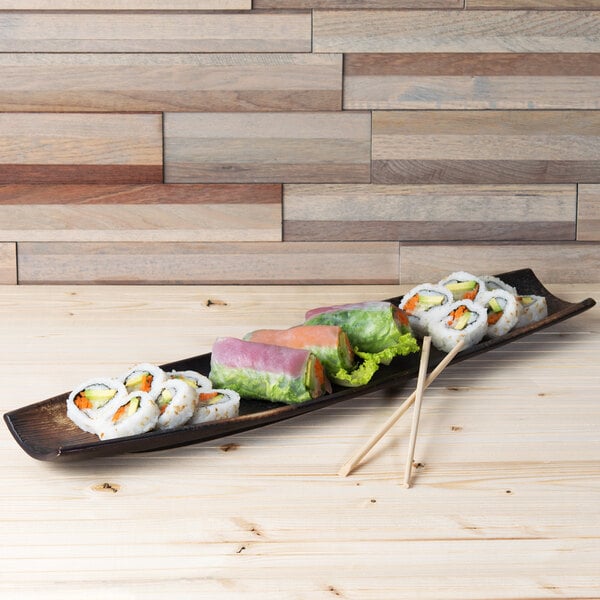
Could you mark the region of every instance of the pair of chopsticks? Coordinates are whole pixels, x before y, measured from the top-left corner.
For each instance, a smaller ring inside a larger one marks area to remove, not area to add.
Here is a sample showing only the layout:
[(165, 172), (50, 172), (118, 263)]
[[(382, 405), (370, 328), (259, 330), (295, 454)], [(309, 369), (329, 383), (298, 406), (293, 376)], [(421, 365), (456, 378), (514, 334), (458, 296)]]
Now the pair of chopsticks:
[(462, 348), (465, 340), (460, 340), (454, 347), (440, 362), (427, 378), (426, 376), (431, 344), (431, 338), (427, 335), (423, 340), (416, 390), (398, 408), (360, 450), (353, 455), (341, 468), (337, 474), (345, 478), (364, 458), (411, 406), (415, 404), (410, 436), (408, 453), (404, 476), (404, 487), (410, 487), (410, 481), (412, 470), (423, 392), (440, 374)]

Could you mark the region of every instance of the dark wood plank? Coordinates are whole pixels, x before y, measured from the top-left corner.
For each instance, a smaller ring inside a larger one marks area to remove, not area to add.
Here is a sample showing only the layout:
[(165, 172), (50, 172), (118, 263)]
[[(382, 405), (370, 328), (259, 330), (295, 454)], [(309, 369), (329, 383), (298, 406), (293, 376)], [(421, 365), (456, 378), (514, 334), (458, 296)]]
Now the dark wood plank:
[(105, 204), (123, 205), (138, 204), (148, 205), (153, 204), (281, 204), (282, 186), (278, 184), (203, 184), (115, 185), (93, 185), (71, 184), (42, 185), (32, 184), (0, 184), (0, 206), (21, 205), (58, 205)]

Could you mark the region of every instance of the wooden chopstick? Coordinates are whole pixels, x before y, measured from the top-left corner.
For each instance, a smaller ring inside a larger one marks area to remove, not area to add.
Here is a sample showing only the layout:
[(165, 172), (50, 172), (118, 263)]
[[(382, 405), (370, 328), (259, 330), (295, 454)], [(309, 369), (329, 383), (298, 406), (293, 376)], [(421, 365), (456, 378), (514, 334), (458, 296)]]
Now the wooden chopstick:
[[(413, 392), (404, 403), (401, 404), (380, 428), (340, 469), (337, 474), (342, 477), (348, 476), (370, 451), (383, 437), (409, 408), (414, 403), (416, 396), (416, 392)], [(454, 347), (440, 362), (430, 374), (425, 383), (425, 390), (433, 382), (453, 359), (456, 354), (463, 348), (464, 341), (460, 340)]]
[(420, 414), (426, 376), (431, 344), (431, 337), (427, 336), (423, 339), (421, 351), (421, 357), (418, 375), (413, 412), (413, 416), (409, 441), (409, 447), (405, 469), (403, 483), (406, 488), (410, 488), (410, 481), (412, 469)]

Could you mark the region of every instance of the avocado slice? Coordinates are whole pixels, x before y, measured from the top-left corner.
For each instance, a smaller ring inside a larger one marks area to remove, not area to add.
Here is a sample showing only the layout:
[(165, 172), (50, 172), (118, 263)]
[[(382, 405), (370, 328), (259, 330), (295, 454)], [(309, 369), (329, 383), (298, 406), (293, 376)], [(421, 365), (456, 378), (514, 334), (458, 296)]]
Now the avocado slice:
[(467, 310), (458, 318), (452, 326), (453, 328), (457, 330), (461, 330), (465, 328), (469, 321), (471, 316), (471, 312)]
[(473, 290), (477, 285), (476, 281), (471, 280), (469, 281), (463, 281), (447, 283), (445, 286), (448, 289), (453, 292), (464, 292)]
[(495, 313), (501, 312), (504, 310), (503, 309), (496, 298), (491, 298), (489, 302), (488, 303), (489, 308)]
[(93, 404), (95, 408), (98, 408), (105, 405), (109, 401), (116, 395), (117, 391), (114, 389), (106, 387), (100, 388), (89, 388), (85, 389), (83, 393), (88, 400)]
[(445, 297), (442, 295), (423, 295), (419, 294), (419, 303), (430, 307), (437, 306), (443, 304)]
[(140, 398), (137, 396), (132, 398), (128, 404), (126, 415), (129, 416), (133, 415), (138, 409), (140, 404)]

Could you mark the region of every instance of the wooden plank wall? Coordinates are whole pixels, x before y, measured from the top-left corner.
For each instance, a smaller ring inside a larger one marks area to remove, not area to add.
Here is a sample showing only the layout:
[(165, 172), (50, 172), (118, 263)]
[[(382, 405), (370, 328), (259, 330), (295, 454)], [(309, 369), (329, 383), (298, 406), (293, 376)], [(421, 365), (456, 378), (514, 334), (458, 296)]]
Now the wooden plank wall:
[(0, 1), (0, 283), (229, 283), (408, 283), (437, 279), (456, 268), (489, 273), (530, 266), (547, 282), (600, 281), (600, 0), (19, 0)]

